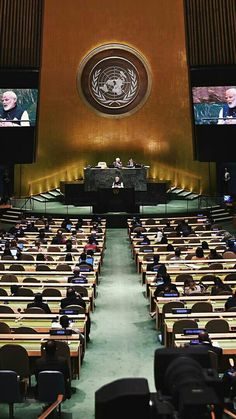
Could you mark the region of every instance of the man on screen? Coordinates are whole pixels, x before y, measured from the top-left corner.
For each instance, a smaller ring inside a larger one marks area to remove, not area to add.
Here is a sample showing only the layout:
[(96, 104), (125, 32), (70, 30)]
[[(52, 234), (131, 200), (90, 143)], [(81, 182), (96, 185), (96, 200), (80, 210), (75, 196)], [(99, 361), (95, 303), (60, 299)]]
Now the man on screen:
[(224, 104), (222, 109), (220, 110), (218, 122), (217, 124), (236, 124), (236, 89), (234, 86), (233, 88), (227, 89), (225, 93), (225, 96), (226, 104)]
[(2, 94), (2, 108), (0, 111), (0, 126), (5, 127), (13, 127), (26, 126), (30, 126), (28, 111), (24, 110), (18, 105), (17, 100), (17, 96), (15, 92), (11, 91), (7, 91)]

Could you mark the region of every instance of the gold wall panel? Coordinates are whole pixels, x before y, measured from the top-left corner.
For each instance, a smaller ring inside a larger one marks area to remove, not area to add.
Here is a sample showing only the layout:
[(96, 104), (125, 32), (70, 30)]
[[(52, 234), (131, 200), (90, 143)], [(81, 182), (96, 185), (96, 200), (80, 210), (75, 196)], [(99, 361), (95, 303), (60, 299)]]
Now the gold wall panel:
[[(150, 165), (149, 176), (154, 179), (170, 179), (172, 184), (188, 188), (197, 192), (208, 192), (208, 164), (193, 161), (192, 141), (186, 58), (183, 4), (182, 0), (149, 0), (145, 3), (141, 0), (121, 0), (115, 3), (108, 0), (72, 0), (65, 2), (54, 0), (45, 1), (39, 120), (38, 147), (38, 155), (36, 164), (21, 166), (21, 176), (16, 172), (18, 189), (23, 194), (40, 192), (59, 185), (61, 180), (72, 180), (83, 176), (83, 169), (85, 165), (103, 161), (112, 162), (117, 155), (125, 163), (131, 155), (136, 161)], [(131, 116), (120, 119), (108, 119), (94, 113), (79, 97), (76, 86), (76, 75), (81, 60), (95, 47), (108, 43), (121, 43), (126, 44), (141, 52), (149, 64), (152, 76), (152, 88), (148, 100), (140, 110)]]

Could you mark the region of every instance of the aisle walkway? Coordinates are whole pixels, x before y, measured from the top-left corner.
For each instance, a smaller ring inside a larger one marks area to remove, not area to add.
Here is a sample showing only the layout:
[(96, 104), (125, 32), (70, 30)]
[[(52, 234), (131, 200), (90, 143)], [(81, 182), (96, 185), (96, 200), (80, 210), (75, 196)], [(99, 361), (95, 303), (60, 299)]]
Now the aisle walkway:
[[(94, 399), (95, 391), (104, 385), (118, 378), (133, 377), (144, 377), (148, 379), (150, 390), (154, 392), (154, 379), (153, 375), (154, 351), (158, 345), (156, 333), (154, 329), (154, 321), (149, 318), (147, 301), (143, 295), (144, 289), (141, 285), (140, 278), (136, 272), (134, 263), (131, 257), (130, 247), (126, 229), (109, 229), (107, 233), (107, 245), (102, 272), (101, 283), (98, 288), (98, 297), (96, 301), (96, 309), (92, 316), (91, 341), (88, 346), (81, 372), (81, 379), (73, 381), (72, 385), (77, 390), (70, 400), (65, 401), (62, 406), (63, 419), (94, 419)], [(40, 411), (40, 405), (34, 401), (28, 400), (24, 403), (15, 405), (15, 419), (35, 419)], [(0, 405), (0, 418), (6, 419), (8, 415), (8, 405)]]
[(77, 383), (77, 393), (71, 400), (65, 403), (75, 419), (92, 419), (94, 415), (94, 393), (100, 387), (118, 378), (131, 377), (146, 377), (149, 382), (150, 390), (154, 390), (153, 368), (154, 350), (158, 345), (153, 323), (149, 317), (147, 303), (143, 295), (143, 290), (136, 272), (134, 262), (132, 261), (126, 229), (107, 230), (107, 246), (102, 273), (102, 280), (98, 290), (99, 294), (96, 303), (96, 310), (92, 317), (92, 323), (91, 340), (82, 369), (81, 379)]

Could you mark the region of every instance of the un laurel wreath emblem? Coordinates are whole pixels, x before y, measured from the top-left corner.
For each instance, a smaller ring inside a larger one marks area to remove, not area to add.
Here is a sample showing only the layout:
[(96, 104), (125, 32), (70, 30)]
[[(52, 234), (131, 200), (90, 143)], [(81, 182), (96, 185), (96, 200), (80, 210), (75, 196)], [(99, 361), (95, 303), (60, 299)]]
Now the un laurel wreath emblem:
[(150, 73), (145, 59), (135, 50), (127, 46), (115, 44), (104, 45), (90, 52), (81, 63), (77, 76), (77, 82), (79, 93), (89, 106), (93, 108), (98, 113), (104, 116), (119, 117), (128, 115), (138, 110), (145, 103), (150, 91)]

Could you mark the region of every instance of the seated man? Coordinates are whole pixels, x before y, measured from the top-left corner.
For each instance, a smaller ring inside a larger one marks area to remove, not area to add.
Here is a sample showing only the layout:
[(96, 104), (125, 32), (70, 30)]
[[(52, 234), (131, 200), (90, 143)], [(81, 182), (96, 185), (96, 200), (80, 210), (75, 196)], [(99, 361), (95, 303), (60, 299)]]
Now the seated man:
[(223, 354), (222, 348), (217, 346), (215, 346), (213, 345), (208, 333), (206, 332), (200, 332), (198, 336), (199, 343), (198, 347), (201, 347), (206, 348), (206, 349), (216, 353), (219, 361), (220, 361), (221, 358)]
[(83, 307), (85, 310), (86, 308), (86, 304), (84, 300), (82, 298), (78, 292), (77, 294), (74, 288), (68, 288), (67, 290), (66, 297), (61, 300), (61, 308), (63, 309), (68, 306), (71, 305), (77, 305)]
[(112, 188), (124, 188), (124, 185), (119, 176), (115, 176), (114, 183), (113, 181)]
[[(61, 301), (61, 308), (63, 309), (70, 305), (77, 305), (83, 307), (85, 310), (86, 308), (86, 304), (85, 302), (79, 293), (76, 292), (75, 289), (72, 288), (68, 288), (67, 291), (66, 298), (63, 298)], [(90, 318), (89, 313), (86, 314), (87, 319), (86, 330), (86, 337), (88, 341), (90, 340), (89, 336), (90, 332), (91, 321)]]
[(31, 308), (36, 307), (43, 309), (47, 314), (51, 314), (51, 311), (48, 305), (48, 304), (43, 302), (42, 294), (40, 293), (36, 293), (34, 299), (35, 300), (31, 303), (28, 303), (27, 306), (27, 308)]
[[(52, 340), (48, 340), (45, 344), (45, 355), (40, 358), (36, 360), (35, 369), (35, 373), (36, 381), (38, 381), (39, 372), (48, 370), (57, 371), (61, 372), (63, 374), (65, 382), (65, 398), (71, 398), (70, 375), (69, 366), (65, 357), (57, 356), (56, 352), (57, 348), (56, 345), (56, 341)], [(37, 386), (36, 389), (37, 391)]]
[(123, 165), (119, 157), (117, 157), (113, 163), (113, 166), (116, 168), (122, 168), (123, 166)]
[(82, 253), (80, 256), (79, 261), (79, 263), (75, 264), (77, 265), (75, 266), (79, 268), (81, 272), (86, 272), (93, 271), (93, 265), (90, 263), (89, 263), (86, 261), (87, 257), (86, 253)]

